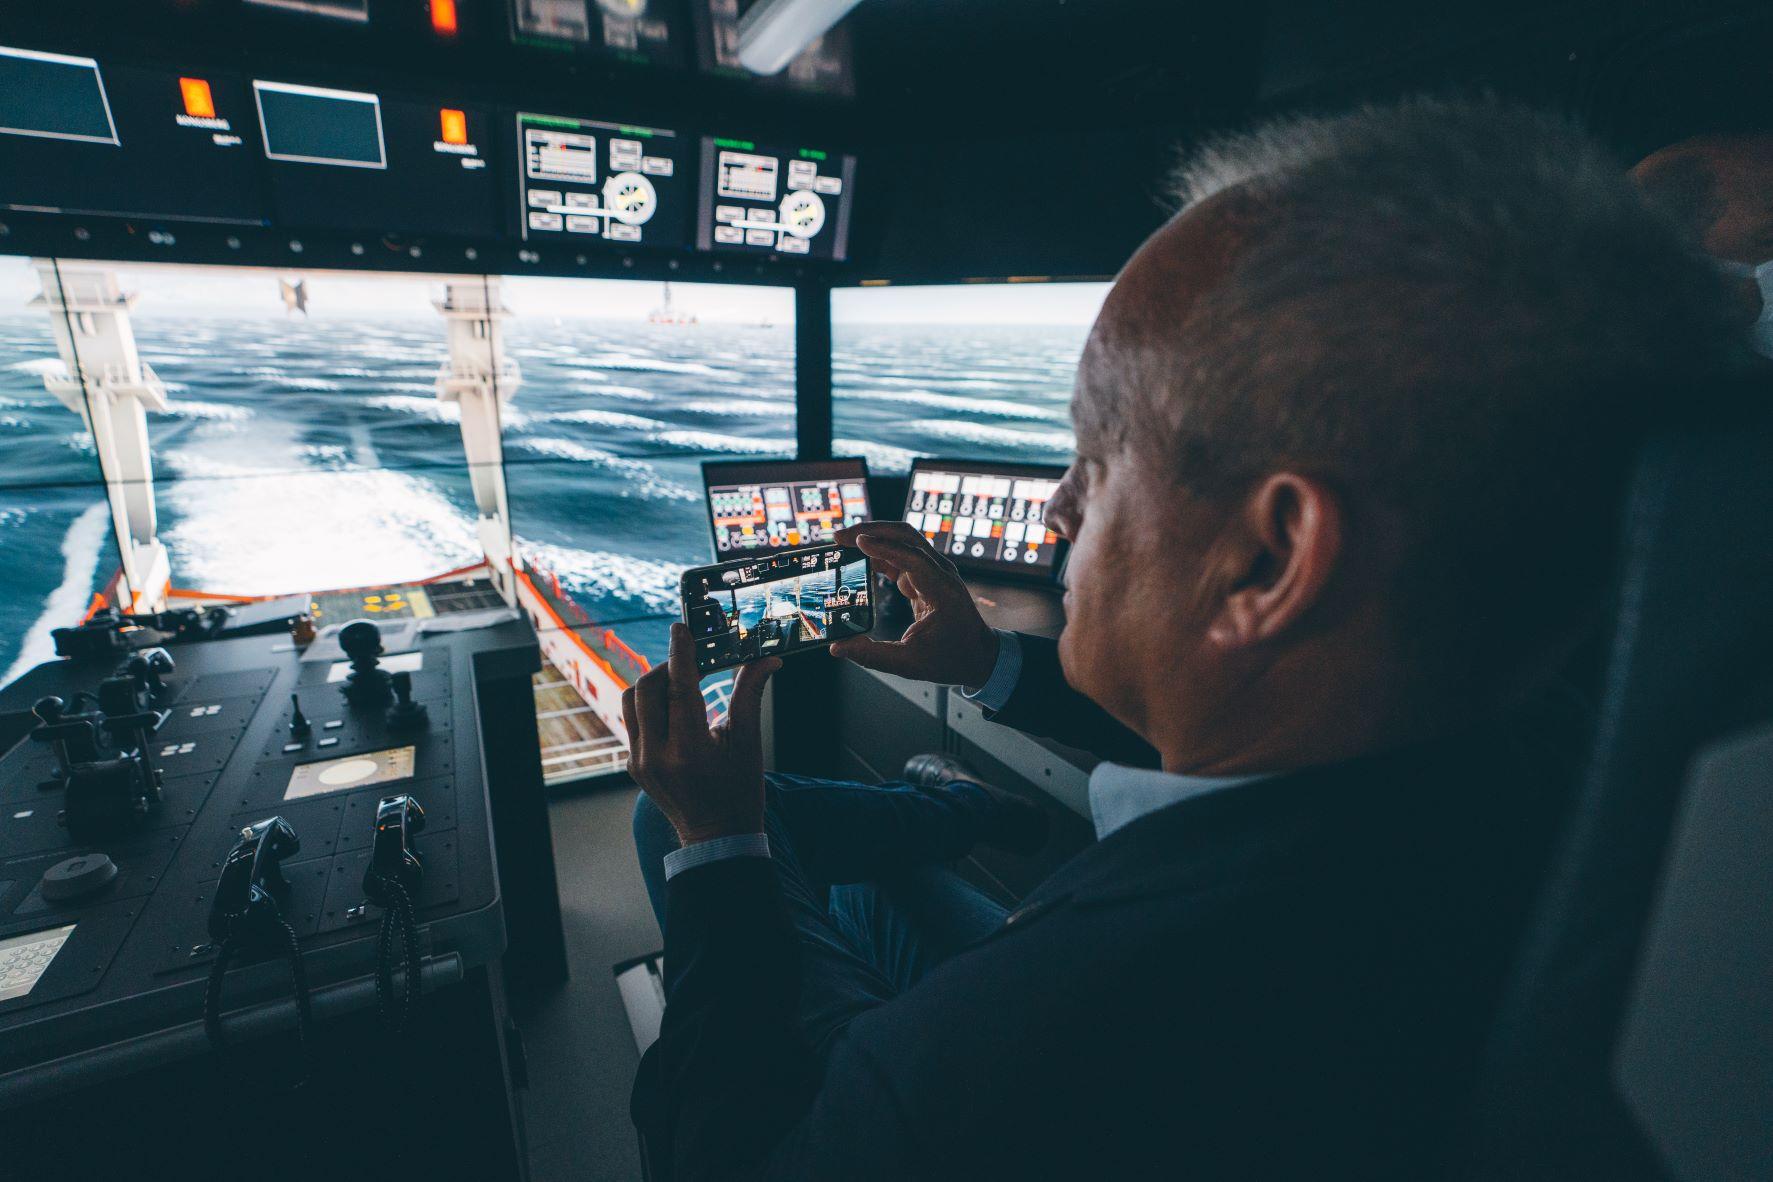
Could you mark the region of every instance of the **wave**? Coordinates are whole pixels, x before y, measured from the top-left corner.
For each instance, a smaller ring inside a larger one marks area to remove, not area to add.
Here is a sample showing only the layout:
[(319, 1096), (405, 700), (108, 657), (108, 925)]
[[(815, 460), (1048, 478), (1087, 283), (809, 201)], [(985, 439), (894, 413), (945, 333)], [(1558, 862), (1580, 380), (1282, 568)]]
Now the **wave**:
[(628, 400), (652, 402), (657, 400), (658, 392), (638, 387), (614, 384), (592, 383), (582, 383), (572, 387), (573, 392), (586, 395), (615, 397)]
[(610, 552), (581, 550), (558, 546), (518, 536), (515, 540), (521, 554), (533, 558), (559, 578), (563, 587), (576, 595), (593, 599), (615, 598), (638, 601), (646, 611), (676, 613), (679, 604), (678, 587), (684, 567), (673, 563)]
[(535, 416), (538, 421), (560, 423), (575, 423), (621, 430), (634, 430), (645, 431), (667, 428), (668, 424), (656, 419), (614, 411), (585, 408), (568, 411), (546, 413)]
[(638, 460), (624, 458), (602, 449), (590, 447), (571, 440), (548, 437), (509, 440), (512, 446), (544, 457), (568, 460), (588, 464), (620, 476), (625, 481), (615, 494), (622, 497), (639, 497), (647, 499), (700, 501), (700, 493), (661, 476), (651, 465)]
[(866, 390), (844, 389), (839, 396), (869, 402), (892, 402), (953, 411), (961, 414), (1049, 422), (1065, 422), (1069, 413), (1065, 406), (1039, 406), (999, 399), (983, 399), (941, 394), (924, 389), (892, 390)]
[(239, 422), (248, 421), (254, 417), (254, 413), (250, 408), (233, 404), (190, 401), (169, 403), (165, 410), (157, 413), (168, 417), (186, 419)]
[(65, 376), (67, 372), (65, 365), (59, 358), (34, 358), (28, 360), (13, 362), (6, 367), (9, 371), (29, 374), (40, 377), (49, 376)]
[[(416, 394), (390, 394), (367, 398), (363, 404), (370, 408), (388, 410), (413, 415), (438, 424), (458, 425), (461, 420), (460, 403), (442, 401), (433, 395), (429, 397)], [(520, 429), (528, 425), (531, 416), (508, 402), (501, 402), (501, 421), (507, 428)]]
[(1069, 455), (1075, 448), (1075, 437), (1070, 431), (1030, 431), (984, 424), (941, 420), (919, 420), (904, 425), (901, 429), (908, 433), (987, 446), (1039, 450)]
[(844, 438), (834, 438), (832, 444), (833, 454), (840, 456), (862, 456), (872, 473), (900, 472), (907, 471), (918, 453), (908, 449), (877, 442)]
[(754, 439), (692, 429), (675, 429), (655, 433), (649, 437), (652, 441), (683, 450), (721, 454), (792, 454), (796, 446), (794, 439)]
[(78, 622), (87, 607), (107, 529), (109, 504), (102, 502), (88, 507), (75, 520), (62, 540), (63, 580), (44, 600), (44, 610), (24, 636), (18, 656), (0, 679), (0, 685), (9, 684), (18, 676), (55, 655), (51, 630)]
[(743, 380), (742, 376), (728, 370), (718, 369), (699, 362), (685, 362), (646, 357), (638, 357), (625, 353), (580, 356), (576, 361), (583, 366), (599, 370), (672, 373), (712, 378), (716, 380), (734, 382)]
[[(172, 481), (165, 492), (174, 523), (161, 534), (181, 583), (222, 592), (274, 594), (397, 582), (426, 577), (480, 559), (481, 550), (471, 514), (451, 502), (437, 487), (421, 477), (383, 469), (284, 473), (246, 478)], [(178, 466), (182, 474), (202, 468), (224, 472), (228, 465), (185, 455)]]

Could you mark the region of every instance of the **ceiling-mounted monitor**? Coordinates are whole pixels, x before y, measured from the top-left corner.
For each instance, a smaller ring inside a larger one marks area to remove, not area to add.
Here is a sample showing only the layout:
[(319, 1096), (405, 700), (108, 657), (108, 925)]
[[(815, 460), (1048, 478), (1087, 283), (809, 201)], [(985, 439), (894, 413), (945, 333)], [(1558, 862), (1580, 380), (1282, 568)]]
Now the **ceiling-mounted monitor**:
[(686, 138), (671, 130), (566, 116), (521, 112), (516, 115), (519, 233), (525, 240), (580, 245), (684, 248), (690, 244), (693, 160)]
[(668, 0), (508, 0), (512, 41), (521, 45), (599, 51), (636, 64), (680, 64), (682, 57), (674, 5)]
[(699, 65), (704, 72), (743, 80), (755, 86), (792, 89), (805, 93), (844, 98), (854, 96), (853, 45), (848, 21), (842, 21), (806, 46), (777, 73), (760, 76), (744, 68), (739, 55), (741, 15), (741, 0), (690, 0), (695, 25)]
[(0, 208), (64, 213), (259, 225), (267, 222), (268, 208), (255, 162), (257, 125), (245, 87), (238, 78), (187, 64), (155, 70), (106, 66), (91, 58), (0, 46)]
[(260, 78), (253, 85), (277, 222), (294, 228), (329, 227), (405, 235), (495, 236), (500, 226), (495, 183), (487, 158), (492, 121), (486, 111), (450, 97), (428, 102)]
[(703, 137), (696, 244), (700, 250), (776, 255), (837, 261), (845, 260), (855, 167), (854, 156), (815, 148), (766, 146), (750, 140), (721, 137)]

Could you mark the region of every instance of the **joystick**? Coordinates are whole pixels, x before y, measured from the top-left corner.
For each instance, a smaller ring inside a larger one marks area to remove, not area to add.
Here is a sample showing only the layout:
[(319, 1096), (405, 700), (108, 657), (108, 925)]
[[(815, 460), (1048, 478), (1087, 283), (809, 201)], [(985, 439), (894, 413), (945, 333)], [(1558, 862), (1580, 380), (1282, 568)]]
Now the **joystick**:
[(292, 717), (288, 727), (290, 734), (297, 739), (304, 739), (311, 733), (312, 727), (301, 708), (298, 695), (293, 692), (290, 696), (292, 705)]
[(389, 678), (396, 701), (388, 711), (386, 722), (391, 731), (410, 731), (424, 728), (429, 720), (425, 705), (412, 701), (412, 681), (410, 672), (403, 670), (392, 674)]
[(383, 652), (379, 627), (369, 620), (360, 619), (344, 624), (337, 637), (341, 649), (349, 659), (351, 670), (345, 679), (344, 694), (353, 705), (379, 705), (389, 699), (389, 674), (380, 668), (378, 658)]
[(145, 693), (150, 699), (164, 692), (165, 688), (163, 676), (172, 672), (176, 666), (170, 654), (162, 647), (155, 647), (141, 652), (132, 657), (127, 664), (127, 672), (135, 680), (140, 691)]

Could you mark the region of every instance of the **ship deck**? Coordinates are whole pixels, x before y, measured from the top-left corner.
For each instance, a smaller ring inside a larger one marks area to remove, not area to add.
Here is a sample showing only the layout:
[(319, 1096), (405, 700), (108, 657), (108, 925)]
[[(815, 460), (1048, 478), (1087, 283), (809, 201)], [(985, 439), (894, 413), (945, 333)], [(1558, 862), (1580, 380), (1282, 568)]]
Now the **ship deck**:
[(627, 764), (627, 750), (621, 739), (614, 735), (576, 689), (545, 657), (543, 668), (533, 679), (544, 782), (551, 785), (622, 770)]

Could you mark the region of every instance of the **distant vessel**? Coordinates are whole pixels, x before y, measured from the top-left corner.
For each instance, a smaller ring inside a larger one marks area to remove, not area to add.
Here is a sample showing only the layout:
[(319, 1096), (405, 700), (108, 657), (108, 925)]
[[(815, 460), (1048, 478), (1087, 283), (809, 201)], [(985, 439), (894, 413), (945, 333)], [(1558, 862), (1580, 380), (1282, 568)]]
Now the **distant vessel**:
[(659, 325), (692, 326), (699, 322), (694, 312), (684, 312), (675, 307), (671, 284), (666, 281), (663, 285), (662, 303), (648, 314), (648, 323)]
[(288, 312), (301, 312), (305, 317), (307, 313), (307, 295), (305, 280), (299, 278), (294, 281), (279, 279), (281, 298)]

